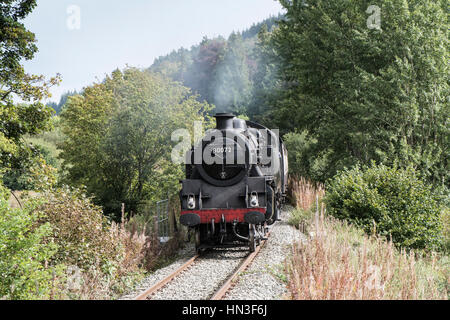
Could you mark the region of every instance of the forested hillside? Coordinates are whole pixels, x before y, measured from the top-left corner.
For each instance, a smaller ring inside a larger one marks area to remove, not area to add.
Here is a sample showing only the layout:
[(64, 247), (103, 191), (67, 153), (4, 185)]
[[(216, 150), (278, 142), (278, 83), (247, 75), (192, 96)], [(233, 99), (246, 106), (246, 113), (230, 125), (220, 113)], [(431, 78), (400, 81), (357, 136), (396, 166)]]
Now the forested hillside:
[(250, 28), (241, 32), (233, 32), (228, 38), (220, 37), (212, 39), (205, 38), (198, 44), (189, 49), (182, 48), (155, 60), (149, 71), (162, 73), (192, 89), (193, 92), (201, 96), (198, 98), (216, 106), (214, 112), (232, 112), (239, 114), (256, 116), (258, 112), (258, 101), (253, 98), (260, 85), (260, 75), (268, 66), (259, 45), (263, 42), (268, 33), (276, 28), (279, 20), (283, 19), (282, 15), (278, 16), (269, 18), (259, 23), (255, 24)]

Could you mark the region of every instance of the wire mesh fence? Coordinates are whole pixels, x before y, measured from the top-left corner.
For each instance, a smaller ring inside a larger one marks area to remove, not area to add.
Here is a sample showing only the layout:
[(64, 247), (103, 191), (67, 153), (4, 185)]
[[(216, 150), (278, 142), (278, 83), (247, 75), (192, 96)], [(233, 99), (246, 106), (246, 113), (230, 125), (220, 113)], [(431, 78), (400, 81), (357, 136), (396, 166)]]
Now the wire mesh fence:
[(167, 242), (170, 238), (170, 233), (169, 208), (169, 199), (163, 199), (165, 200), (158, 201), (156, 204), (156, 209), (157, 229), (158, 235), (160, 242)]
[[(161, 243), (166, 243), (180, 232), (179, 228), (177, 224), (177, 216), (179, 215), (180, 207), (178, 197), (168, 195), (167, 198), (159, 201), (143, 201), (139, 203), (137, 210), (138, 213), (130, 216), (130, 219), (138, 230), (145, 229), (147, 236), (156, 236)], [(124, 216), (125, 209), (122, 206), (122, 216)]]

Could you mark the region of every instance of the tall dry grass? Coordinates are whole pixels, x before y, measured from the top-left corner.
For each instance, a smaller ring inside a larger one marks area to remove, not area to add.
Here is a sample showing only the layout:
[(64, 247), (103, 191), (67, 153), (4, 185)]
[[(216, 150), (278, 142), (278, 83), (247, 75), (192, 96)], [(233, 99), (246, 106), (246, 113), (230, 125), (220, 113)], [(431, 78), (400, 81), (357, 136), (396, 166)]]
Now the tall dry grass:
[(316, 184), (302, 177), (298, 178), (294, 177), (289, 179), (289, 186), (290, 198), (291, 202), (295, 207), (306, 211), (310, 209), (317, 201), (317, 199), (320, 199), (324, 196), (325, 192), (324, 186), (321, 184)]
[(168, 242), (164, 243), (160, 243), (158, 236), (158, 227), (156, 215), (143, 214), (139, 214), (132, 217), (126, 222), (126, 229), (132, 233), (142, 234), (146, 239), (146, 245), (143, 250), (143, 266), (145, 270), (151, 272), (165, 266), (175, 259), (177, 258), (177, 253), (179, 249), (185, 246), (185, 237), (184, 230), (177, 227), (175, 215), (180, 213), (180, 204), (178, 196), (174, 196), (169, 199), (169, 230), (170, 238)]
[[(449, 287), (449, 260), (447, 256), (440, 256), (436, 254), (425, 256), (417, 252), (398, 251), (392, 243), (374, 235), (370, 236), (365, 235), (363, 231), (326, 215), (326, 210), (323, 205), (309, 218), (309, 226), (306, 241), (295, 244), (292, 249), (292, 256), (286, 265), (289, 277), (289, 288), (292, 299), (307, 300), (328, 300), (349, 299), (366, 300), (393, 299), (448, 299)], [(323, 194), (323, 190), (318, 190), (304, 180), (297, 183), (297, 190), (307, 190), (306, 195), (297, 195), (297, 199), (304, 199), (302, 205)]]
[(318, 208), (325, 193), (325, 189), (323, 185), (314, 183), (304, 178), (290, 177), (289, 182), (289, 196), (291, 204), (296, 208), (291, 211), (288, 223), (299, 229), (303, 233), (307, 233), (309, 221), (314, 214), (314, 211)]
[(107, 246), (112, 243), (118, 247), (118, 253), (117, 260), (106, 263), (101, 263), (98, 261), (80, 273), (81, 279), (79, 287), (67, 294), (70, 299), (93, 300), (114, 299), (131, 289), (136, 284), (144, 277), (144, 265), (147, 252), (154, 251), (157, 245), (154, 241), (146, 236), (145, 231), (133, 230), (127, 224), (127, 222), (117, 223), (113, 222), (107, 230), (107, 239), (103, 240), (103, 245)]

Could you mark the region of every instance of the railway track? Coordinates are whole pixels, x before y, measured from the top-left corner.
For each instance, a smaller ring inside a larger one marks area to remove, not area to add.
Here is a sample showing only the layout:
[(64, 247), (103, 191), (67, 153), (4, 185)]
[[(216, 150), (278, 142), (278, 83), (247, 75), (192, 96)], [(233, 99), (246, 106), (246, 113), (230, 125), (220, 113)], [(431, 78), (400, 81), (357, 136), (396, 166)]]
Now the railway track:
[(190, 259), (180, 267), (169, 275), (154, 285), (146, 290), (135, 298), (135, 300), (146, 300), (150, 297), (156, 292), (162, 288), (176, 277), (189, 268), (197, 259), (200, 255), (196, 254), (198, 255), (196, 255)]
[[(166, 277), (149, 288), (134, 298), (134, 300), (152, 300), (152, 296), (154, 295), (168, 285), (173, 281), (178, 278), (182, 277), (183, 272), (187, 271), (193, 267), (197, 263), (203, 259), (207, 258), (207, 254), (203, 255), (199, 255), (197, 254), (190, 259)], [(229, 277), (223, 282), (219, 289), (209, 296), (209, 300), (220, 300), (224, 298), (229, 290), (231, 289), (235, 281), (239, 275), (248, 268), (260, 251), (265, 244), (267, 240), (263, 240), (253, 253), (247, 255), (239, 265)]]

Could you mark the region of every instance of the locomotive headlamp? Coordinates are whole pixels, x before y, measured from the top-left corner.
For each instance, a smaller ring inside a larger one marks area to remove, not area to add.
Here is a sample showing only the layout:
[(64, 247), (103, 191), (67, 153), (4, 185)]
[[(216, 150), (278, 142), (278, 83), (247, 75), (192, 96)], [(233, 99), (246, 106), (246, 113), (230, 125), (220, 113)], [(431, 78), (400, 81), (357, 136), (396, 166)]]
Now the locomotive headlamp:
[(189, 195), (188, 198), (187, 205), (189, 209), (195, 209), (195, 196), (193, 195)]
[(256, 192), (252, 192), (250, 200), (250, 203), (251, 207), (258, 207), (259, 205), (258, 196)]

